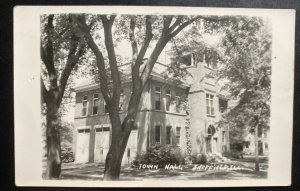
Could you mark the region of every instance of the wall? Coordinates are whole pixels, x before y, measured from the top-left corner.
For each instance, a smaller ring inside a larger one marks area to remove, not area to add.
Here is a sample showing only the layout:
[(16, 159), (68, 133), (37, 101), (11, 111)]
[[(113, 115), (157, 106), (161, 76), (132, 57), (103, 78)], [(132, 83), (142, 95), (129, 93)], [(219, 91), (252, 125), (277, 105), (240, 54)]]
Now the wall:
[[(229, 132), (227, 128), (216, 128), (216, 122), (220, 119), (221, 115), (219, 108), (219, 98), (218, 96), (220, 88), (216, 82), (215, 78), (211, 74), (213, 71), (213, 69), (207, 67), (203, 61), (202, 63), (198, 63), (193, 67), (189, 68), (189, 72), (191, 73), (193, 81), (190, 81), (191, 86), (188, 98), (191, 110), (190, 115), (191, 140), (192, 146), (192, 154), (206, 153), (206, 142), (207, 132), (209, 125), (213, 125), (216, 129), (215, 133), (214, 138), (217, 138), (217, 153), (221, 154), (223, 145), (222, 140), (222, 133), (225, 129), (225, 144), (229, 150)], [(213, 116), (207, 115), (206, 110), (206, 94), (210, 94), (214, 96), (213, 98), (214, 114)]]

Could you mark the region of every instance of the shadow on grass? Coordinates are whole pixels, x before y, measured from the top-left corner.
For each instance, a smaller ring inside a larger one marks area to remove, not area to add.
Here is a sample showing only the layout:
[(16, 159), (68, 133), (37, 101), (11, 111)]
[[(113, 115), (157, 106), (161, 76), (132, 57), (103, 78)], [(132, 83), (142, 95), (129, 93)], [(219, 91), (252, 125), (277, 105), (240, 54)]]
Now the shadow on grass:
[[(227, 180), (250, 179), (258, 179), (267, 178), (267, 171), (261, 171), (257, 172), (251, 169), (244, 170), (210, 171), (195, 171), (190, 168), (185, 168), (185, 167), (181, 170), (168, 170), (164, 169), (152, 170), (140, 169), (127, 167), (121, 169), (120, 180), (128, 180), (132, 181), (136, 180), (155, 179), (160, 179), (183, 180), (205, 180), (212, 179), (210, 180), (220, 179)], [(98, 164), (94, 165), (80, 166), (80, 168), (75, 168), (76, 166), (75, 164), (73, 168), (63, 169), (62, 172), (61, 179), (78, 180), (102, 180), (104, 171), (104, 165)]]

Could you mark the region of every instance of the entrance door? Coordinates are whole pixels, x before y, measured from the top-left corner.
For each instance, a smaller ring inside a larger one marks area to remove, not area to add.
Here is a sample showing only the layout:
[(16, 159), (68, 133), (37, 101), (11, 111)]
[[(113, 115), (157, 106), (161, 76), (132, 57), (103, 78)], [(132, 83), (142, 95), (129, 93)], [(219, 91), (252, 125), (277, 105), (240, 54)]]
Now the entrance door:
[(110, 138), (109, 140), (110, 135), (110, 131), (109, 127), (103, 127), (101, 128), (96, 128), (95, 142), (94, 157), (94, 161), (96, 162), (105, 163), (105, 160), (109, 149), (110, 143)]
[(217, 153), (217, 138), (213, 138), (212, 149), (212, 153), (215, 154)]
[(212, 154), (216, 153), (216, 138), (212, 138), (214, 135), (216, 131), (214, 126), (210, 125), (209, 124), (207, 131), (206, 146), (206, 153), (209, 154), (214, 153)]
[(122, 164), (125, 165), (131, 164), (131, 163), (136, 156), (137, 150), (137, 130), (132, 130), (129, 137), (126, 149), (123, 157)]
[(211, 141), (212, 143), (211, 139), (213, 139), (211, 137), (207, 137), (206, 140), (206, 153), (208, 154), (212, 153), (212, 148)]
[(76, 153), (75, 160), (76, 163), (84, 163), (88, 162), (89, 152), (89, 143), (90, 133), (90, 129), (79, 129), (77, 135)]

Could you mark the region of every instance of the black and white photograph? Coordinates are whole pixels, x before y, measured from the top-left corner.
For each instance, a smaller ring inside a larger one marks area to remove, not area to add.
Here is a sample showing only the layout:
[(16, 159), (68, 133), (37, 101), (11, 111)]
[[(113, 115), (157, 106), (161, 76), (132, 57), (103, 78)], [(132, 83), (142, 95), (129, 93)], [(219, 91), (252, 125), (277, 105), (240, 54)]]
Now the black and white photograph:
[[(16, 92), (15, 99), (17, 108), (19, 104), (26, 112), (21, 114), (15, 113), (16, 121), (15, 131), (16, 179), (23, 185), (60, 185), (77, 186), (76, 182), (88, 182), (87, 186), (158, 186), (165, 182), (165, 186), (177, 185), (186, 186), (210, 186), (265, 185), (290, 184), (291, 158), (293, 84), (294, 12), (290, 10), (274, 10), (160, 7), (104, 7), (78, 7), (74, 8), (40, 7), (40, 11), (33, 13), (34, 7), (15, 7), (15, 41), (19, 46), (15, 48), (16, 73), (23, 71), (32, 71), (15, 80), (15, 88), (20, 90), (28, 85), (26, 101)], [(31, 20), (34, 23), (26, 33), (21, 28)], [(29, 56), (32, 62), (28, 67), (20, 63)], [(30, 149), (30, 156), (24, 156), (22, 149)], [(32, 122), (23, 122), (33, 115)], [(22, 43), (31, 45), (24, 50)], [(23, 21), (27, 13), (29, 21)], [(285, 176), (279, 182), (280, 173)], [(24, 56), (25, 52), (32, 52)]]

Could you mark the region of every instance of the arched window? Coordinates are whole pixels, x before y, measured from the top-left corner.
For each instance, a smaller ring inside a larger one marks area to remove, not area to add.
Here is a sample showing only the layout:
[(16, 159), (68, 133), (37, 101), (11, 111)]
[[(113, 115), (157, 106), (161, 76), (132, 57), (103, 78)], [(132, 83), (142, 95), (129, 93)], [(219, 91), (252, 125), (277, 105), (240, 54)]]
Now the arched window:
[(210, 137), (212, 137), (215, 133), (215, 127), (213, 125), (209, 125), (207, 132), (207, 136)]

